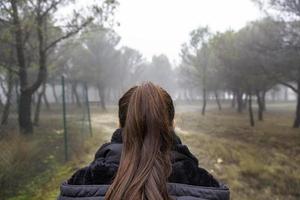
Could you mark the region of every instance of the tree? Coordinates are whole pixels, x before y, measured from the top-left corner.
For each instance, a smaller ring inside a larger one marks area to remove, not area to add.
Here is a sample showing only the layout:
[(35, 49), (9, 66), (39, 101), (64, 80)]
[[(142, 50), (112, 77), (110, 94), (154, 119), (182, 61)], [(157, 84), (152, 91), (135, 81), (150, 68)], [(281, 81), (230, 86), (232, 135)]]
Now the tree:
[(267, 23), (268, 19), (263, 20), (250, 23), (246, 27), (239, 31), (238, 37), (239, 43), (238, 47), (241, 57), (245, 64), (243, 66), (249, 65), (245, 71), (248, 75), (248, 82), (252, 87), (252, 94), (256, 95), (258, 107), (258, 118), (261, 122), (263, 119), (263, 114), (266, 108), (265, 103), (265, 96), (268, 90), (269, 90), (277, 85), (277, 82), (273, 80), (264, 72), (263, 67), (265, 63), (263, 56), (265, 52), (258, 51), (257, 46), (257, 42), (259, 41), (262, 43), (259, 39), (263, 37), (261, 32), (259, 29), (262, 24)]
[[(11, 28), (11, 32), (14, 36), (14, 44), (16, 52), (18, 67), (18, 72), (20, 83), (19, 116), (19, 121), (20, 131), (24, 133), (31, 133), (33, 130), (31, 119), (31, 103), (33, 94), (45, 81), (47, 77), (47, 59), (53, 48), (63, 41), (71, 37), (80, 31), (90, 23), (95, 18), (86, 16), (85, 17), (74, 11), (72, 19), (63, 24), (52, 26), (52, 23), (49, 23), (60, 9), (73, 2), (69, 0), (62, 0), (40, 1), (42, 0), (29, 1), (5, 0), (0, 2), (0, 20), (8, 24)], [(32, 82), (29, 78), (28, 68), (30, 67), (31, 62), (30, 58), (27, 54), (27, 52), (35, 52), (38, 59), (38, 71), (36, 79)], [(95, 17), (98, 12), (103, 18), (104, 22), (107, 16), (102, 8), (107, 8), (108, 5), (115, 4), (115, 1), (104, 1), (102, 5), (93, 7), (93, 13)], [(62, 34), (55, 37), (48, 37), (49, 29), (54, 28), (62, 30)], [(29, 41), (37, 41), (33, 48), (29, 48), (32, 46)], [(31, 37), (36, 37), (36, 40), (30, 40)]]
[(14, 79), (17, 74), (16, 68), (15, 67), (16, 63), (15, 56), (15, 52), (12, 43), (12, 38), (9, 33), (10, 33), (9, 27), (7, 27), (7, 25), (4, 21), (0, 21), (0, 52), (1, 58), (0, 56), (1, 78), (1, 83), (2, 93), (3, 93), (5, 97), (5, 101), (1, 119), (1, 125), (5, 125), (8, 123), (8, 119), (12, 102), (12, 96), (14, 84)]
[(266, 41), (276, 41), (273, 45), (269, 42), (262, 47), (262, 45), (260, 45), (262, 51), (266, 51), (268, 52), (265, 56), (266, 64), (264, 67), (265, 72), (271, 76), (275, 80), (279, 83), (291, 89), (297, 95), (297, 99), (296, 114), (293, 126), (295, 128), (300, 128), (300, 67), (299, 63), (300, 47), (300, 26), (299, 22), (300, 12), (300, 2), (297, 0), (268, 0), (264, 1), (260, 0), (256, 0), (260, 5), (268, 14), (269, 10), (265, 7), (268, 6), (280, 12), (276, 16), (282, 19), (279, 21), (269, 20), (268, 26), (266, 27), (261, 26), (261, 30), (264, 32)]
[(207, 71), (210, 53), (210, 49), (208, 45), (208, 42), (212, 35), (208, 27), (199, 27), (198, 29), (194, 30), (190, 33), (190, 39), (189, 43), (183, 45), (181, 53), (182, 61), (186, 64), (184, 65), (189, 65), (193, 67), (202, 87), (202, 99), (203, 103), (202, 110), (202, 115), (205, 115), (207, 100)]
[(217, 66), (218, 77), (222, 77), (221, 79), (225, 88), (229, 91), (232, 91), (233, 95), (233, 101), (237, 101), (237, 110), (240, 114), (243, 109), (243, 97), (246, 92), (245, 90), (246, 86), (242, 76), (244, 73), (244, 69), (240, 66), (243, 66), (244, 62), (240, 59), (241, 57), (241, 53), (237, 47), (238, 47), (237, 33), (233, 31), (229, 30), (224, 33), (218, 33), (211, 39), (210, 43), (212, 50), (217, 57), (221, 63)]
[[(211, 39), (211, 43), (212, 49), (218, 57), (221, 64), (217, 65), (216, 71), (211, 74), (218, 74), (217, 79), (221, 79), (225, 84), (225, 88), (234, 92), (238, 103), (238, 112), (241, 112), (247, 102), (248, 103), (250, 123), (254, 127), (254, 122), (252, 104), (252, 96), (256, 94), (259, 109), (258, 116), (259, 120), (263, 120), (264, 102), (265, 93), (272, 87), (274, 86), (274, 82), (270, 81), (262, 71), (261, 67), (263, 63), (261, 59), (257, 59), (260, 55), (253, 47), (253, 45), (256, 41), (257, 33), (255, 24), (250, 24), (237, 32), (229, 31), (225, 33), (221, 34), (220, 33)], [(244, 103), (243, 99), (243, 95), (246, 95), (246, 99)]]
[[(120, 49), (119, 62), (117, 66), (117, 70), (114, 72), (116, 75), (116, 81), (114, 78), (114, 81), (118, 82), (119, 88), (120, 90), (121, 88), (122, 94), (126, 88), (127, 87), (135, 84), (141, 79), (142, 73), (146, 71), (145, 70), (142, 65), (143, 65), (145, 61), (141, 53), (138, 51), (134, 49), (127, 47), (123, 47)], [(111, 84), (109, 85), (113, 85), (115, 84)]]
[(175, 70), (177, 81), (176, 81), (179, 87), (183, 90), (183, 94), (181, 93), (180, 92), (179, 97), (180, 101), (182, 99), (189, 101), (193, 99), (193, 90), (198, 87), (198, 83), (197, 78), (194, 73), (193, 74), (194, 69), (193, 67), (184, 63), (181, 63), (178, 68), (175, 69)]
[(299, 33), (300, 27), (298, 22), (286, 22), (270, 20), (266, 22), (259, 25), (259, 30), (263, 36), (255, 43), (259, 52), (262, 52), (260, 56), (263, 61), (264, 61), (263, 70), (267, 76), (268, 76), (279, 84), (283, 85), (291, 89), (297, 96), (297, 101), (296, 114), (293, 126), (296, 128), (300, 128), (300, 102), (299, 98), (300, 94), (300, 64), (299, 66), (300, 58), (299, 60), (300, 52), (300, 35)]
[(104, 29), (100, 27), (97, 32), (87, 32), (82, 35), (82, 42), (77, 46), (73, 52), (72, 52), (68, 70), (70, 74), (69, 75), (73, 80), (74, 83), (86, 80), (98, 90), (99, 101), (103, 110), (106, 110), (105, 99), (105, 91), (109, 83), (113, 83), (110, 81), (116, 81), (115, 77), (116, 77), (117, 68), (120, 60), (120, 52), (115, 49), (120, 40), (120, 38), (113, 30), (109, 29)]
[(152, 58), (151, 63), (145, 64), (142, 66), (141, 71), (140, 79), (138, 80), (139, 82), (144, 81), (151, 81), (154, 83), (159, 85), (164, 88), (169, 92), (171, 93), (174, 91), (175, 87), (175, 76), (172, 69), (172, 66), (167, 56), (163, 54), (159, 55), (154, 55)]

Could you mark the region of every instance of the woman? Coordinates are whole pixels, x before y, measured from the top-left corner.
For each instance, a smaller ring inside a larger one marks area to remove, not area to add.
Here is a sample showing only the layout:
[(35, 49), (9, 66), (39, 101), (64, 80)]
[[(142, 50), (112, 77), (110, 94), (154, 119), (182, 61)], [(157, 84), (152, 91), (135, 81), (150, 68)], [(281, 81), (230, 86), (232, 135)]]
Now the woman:
[(94, 161), (88, 166), (77, 171), (68, 182), (62, 184), (59, 200), (81, 199), (98, 200), (102, 199), (109, 200), (168, 200), (172, 199), (187, 200), (229, 200), (229, 192), (228, 188), (221, 184), (211, 175), (205, 170), (198, 167), (198, 160), (191, 154), (186, 146), (181, 144), (180, 139), (174, 134), (174, 109), (173, 102), (169, 94), (161, 88), (151, 83), (146, 83), (139, 86), (136, 86), (127, 91), (119, 101), (119, 112), (120, 128), (113, 134), (111, 142), (104, 145), (96, 153)]

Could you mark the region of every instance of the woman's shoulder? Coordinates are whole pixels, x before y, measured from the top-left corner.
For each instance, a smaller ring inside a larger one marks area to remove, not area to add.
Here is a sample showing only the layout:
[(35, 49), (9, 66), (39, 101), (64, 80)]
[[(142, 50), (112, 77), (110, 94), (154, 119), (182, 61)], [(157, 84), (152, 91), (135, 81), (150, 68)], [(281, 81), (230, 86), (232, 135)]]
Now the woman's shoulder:
[[(75, 172), (68, 182), (70, 184), (78, 185), (89, 184), (110, 184), (113, 178), (117, 171), (121, 156), (122, 148), (122, 143), (121, 130), (117, 129), (113, 134), (110, 142), (102, 145), (98, 150), (95, 155), (94, 159), (89, 166), (80, 169)], [(197, 158), (192, 154), (187, 146), (182, 144), (179, 138), (180, 142), (176, 142), (173, 146), (171, 153), (172, 172), (169, 178), (169, 182), (181, 183), (186, 184), (192, 185), (213, 187), (219, 185), (218, 181), (207, 171), (204, 169), (199, 167), (199, 163)]]
[(78, 170), (74, 173), (68, 181), (68, 184), (75, 185), (89, 185), (106, 184), (110, 184), (118, 168), (120, 158), (121, 154), (120, 155), (122, 145), (117, 143), (113, 143), (109, 142), (111, 143), (106, 143), (101, 146), (96, 153), (93, 161), (89, 165)]
[(172, 172), (170, 177), (169, 178), (169, 182), (180, 183), (191, 185), (211, 187), (219, 187), (219, 183), (216, 178), (206, 170), (203, 168), (199, 167), (199, 163), (197, 158), (191, 153), (186, 145), (178, 144), (173, 148), (171, 158), (172, 156)]
[(75, 172), (67, 182), (71, 185), (91, 185), (106, 184), (110, 184), (113, 178), (117, 171), (121, 155), (122, 148), (122, 144), (121, 129), (116, 129), (112, 135), (110, 142), (106, 143), (99, 147), (95, 154), (94, 159), (89, 165), (80, 169)]

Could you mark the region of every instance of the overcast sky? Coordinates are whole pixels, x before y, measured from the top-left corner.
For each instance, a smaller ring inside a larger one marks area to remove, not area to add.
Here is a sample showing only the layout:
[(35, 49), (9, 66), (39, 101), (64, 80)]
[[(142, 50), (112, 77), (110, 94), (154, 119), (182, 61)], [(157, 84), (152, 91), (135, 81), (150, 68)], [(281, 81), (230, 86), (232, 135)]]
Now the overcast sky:
[(236, 30), (242, 27), (248, 22), (256, 19), (261, 16), (257, 7), (249, 0), (119, 0), (120, 4), (116, 17), (118, 22), (122, 25), (116, 29), (122, 38), (122, 44), (139, 50), (146, 58), (151, 59), (152, 55), (164, 53), (169, 57), (172, 62), (174, 60), (178, 61), (181, 44), (187, 41), (190, 31), (198, 27), (208, 25), (214, 31), (224, 31), (230, 28)]

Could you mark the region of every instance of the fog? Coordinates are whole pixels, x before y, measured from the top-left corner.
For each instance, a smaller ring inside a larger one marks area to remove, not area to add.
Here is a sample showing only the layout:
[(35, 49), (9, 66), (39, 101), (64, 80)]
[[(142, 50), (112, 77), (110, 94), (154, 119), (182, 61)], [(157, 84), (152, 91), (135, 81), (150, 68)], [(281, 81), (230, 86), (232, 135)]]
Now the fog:
[(294, 200), (299, 199), (299, 172), (300, 83), (300, 0), (112, 0), (21, 0), (0, 0), (0, 199), (53, 199), (58, 193), (58, 185), (72, 174), (74, 170), (90, 161), (101, 143), (109, 142), (113, 131), (118, 127), (118, 100), (129, 88), (149, 81), (163, 88), (171, 95), (176, 108), (175, 131), (185, 144), (190, 147), (200, 161), (200, 165), (229, 185), (232, 191), (232, 199), (284, 199)]

